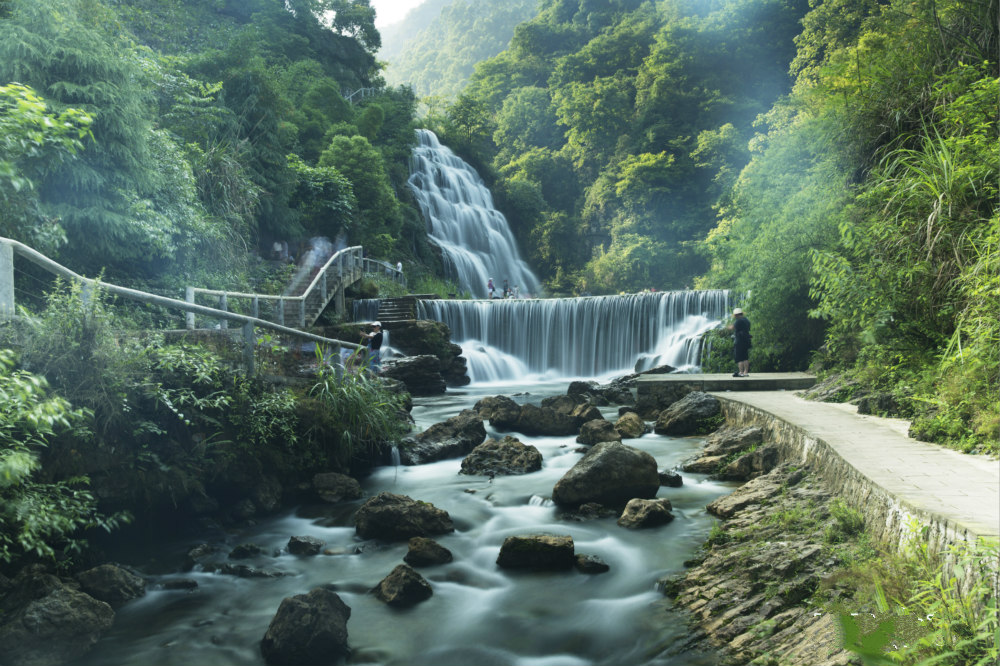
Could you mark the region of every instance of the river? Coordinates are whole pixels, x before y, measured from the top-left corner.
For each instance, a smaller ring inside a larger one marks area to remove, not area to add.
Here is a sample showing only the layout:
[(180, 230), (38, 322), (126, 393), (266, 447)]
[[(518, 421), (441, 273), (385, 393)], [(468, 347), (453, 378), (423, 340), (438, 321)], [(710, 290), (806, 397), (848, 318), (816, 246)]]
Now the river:
[[(362, 482), (367, 497), (384, 490), (432, 503), (450, 513), (457, 531), (436, 539), (455, 554), (453, 563), (418, 570), (432, 585), (434, 596), (413, 608), (397, 611), (376, 600), (368, 591), (401, 562), (408, 545), (364, 542), (355, 535), (351, 517), (363, 500), (336, 505), (302, 506), (240, 530), (208, 532), (200, 539), (157, 546), (148, 561), (129, 562), (149, 579), (148, 594), (118, 610), (115, 625), (80, 665), (151, 664), (263, 664), (258, 645), (282, 599), (331, 583), (352, 611), (348, 627), (352, 664), (573, 666), (595, 664), (715, 664), (712, 655), (672, 654), (688, 631), (682, 617), (655, 588), (656, 579), (681, 570), (709, 534), (713, 520), (703, 507), (732, 486), (685, 473), (682, 488), (661, 488), (659, 494), (673, 502), (675, 521), (652, 530), (627, 530), (610, 518), (579, 522), (562, 519), (549, 498), (555, 482), (582, 456), (573, 437), (518, 437), (537, 447), (544, 457), (543, 469), (529, 475), (494, 478), (460, 475), (458, 458), (415, 467), (389, 466), (378, 468)], [(504, 537), (534, 533), (572, 535), (578, 553), (598, 556), (612, 567), (606, 574), (586, 575), (578, 572), (526, 573), (498, 569), (495, 562)], [(443, 420), (487, 395), (506, 394), (521, 402), (540, 402), (543, 397), (566, 392), (567, 380), (542, 384), (475, 385), (433, 398), (416, 398), (413, 415), (419, 429)], [(217, 561), (224, 561), (232, 546), (249, 542), (262, 546), (265, 554), (244, 562), (256, 568), (285, 574), (274, 578), (245, 578), (197, 570), (181, 572), (184, 552), (204, 541), (217, 548)], [(651, 434), (625, 442), (651, 453), (662, 469), (671, 469), (700, 448), (702, 438), (672, 438)], [(283, 550), (292, 535), (316, 537), (326, 542), (326, 554), (301, 559)], [(164, 589), (165, 583), (192, 578), (199, 585), (192, 591)], [(617, 418), (617, 407), (601, 408), (608, 419)]]

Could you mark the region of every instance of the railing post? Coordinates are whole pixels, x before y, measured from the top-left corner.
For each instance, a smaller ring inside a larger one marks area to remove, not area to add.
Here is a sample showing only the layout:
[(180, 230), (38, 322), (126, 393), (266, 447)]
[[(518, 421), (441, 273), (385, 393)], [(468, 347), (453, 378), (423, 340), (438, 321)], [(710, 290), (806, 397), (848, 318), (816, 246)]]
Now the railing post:
[[(228, 306), (227, 295), (223, 293), (219, 298), (219, 309), (225, 312), (229, 311), (228, 310)], [(220, 330), (226, 330), (228, 327), (228, 320), (224, 319), (220, 319), (219, 326)]]
[(8, 243), (3, 243), (0, 247), (0, 321), (7, 321), (13, 318), (14, 314), (15, 302), (13, 263), (13, 246)]
[[(193, 330), (195, 327), (195, 312), (187, 312), (185, 316), (186, 324), (186, 329)], [(195, 302), (195, 288), (189, 285), (186, 289), (185, 299), (187, 303), (194, 304)]]
[(285, 325), (284, 306), (284, 299), (279, 298), (277, 302), (277, 313), (278, 323), (283, 326)]
[[(321, 301), (324, 305), (327, 301), (327, 272), (324, 268), (320, 283), (321, 297)], [(338, 260), (339, 263), (339, 257)]]
[(248, 321), (242, 327), (243, 351), (244, 364), (246, 369), (246, 375), (251, 378), (255, 373), (255, 344), (254, 327), (253, 323)]
[(300, 311), (299, 315), (300, 324), (300, 328), (304, 328), (306, 325), (306, 299), (303, 295), (300, 300)]
[(255, 318), (259, 318), (259, 299), (257, 295), (254, 295), (252, 299), (252, 316)]

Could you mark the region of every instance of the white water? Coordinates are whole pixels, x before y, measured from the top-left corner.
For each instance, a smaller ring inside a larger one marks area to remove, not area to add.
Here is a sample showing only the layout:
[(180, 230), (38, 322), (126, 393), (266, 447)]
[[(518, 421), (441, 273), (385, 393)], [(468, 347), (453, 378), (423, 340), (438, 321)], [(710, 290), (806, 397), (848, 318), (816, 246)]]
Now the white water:
[(430, 239), (441, 248), (449, 277), (476, 297), (487, 297), (487, 281), (492, 277), (499, 296), (504, 280), (508, 280), (510, 287), (518, 286), (521, 294), (538, 295), (540, 284), (525, 262), (521, 259), (513, 236), (503, 215), (494, 208), (491, 193), (473, 168), (440, 143), (434, 133), (428, 130), (417, 130), (418, 144), (411, 157), (409, 185), (414, 194), (426, 222)]
[(418, 317), (446, 322), (452, 333), (452, 340), (461, 345), (473, 383), (619, 375), (667, 364), (682, 371), (694, 369), (698, 366), (702, 334), (719, 325), (728, 310), (729, 292), (722, 290), (644, 293), (615, 296), (535, 300), (427, 300), (418, 302)]
[[(413, 608), (395, 611), (375, 599), (368, 591), (399, 564), (408, 549), (406, 543), (365, 542), (356, 537), (351, 518), (362, 501), (302, 508), (243, 529), (207, 534), (186, 543), (152, 545), (146, 561), (124, 561), (138, 567), (150, 582), (148, 595), (119, 609), (113, 628), (79, 666), (154, 665), (262, 665), (258, 644), (283, 598), (332, 584), (353, 613), (348, 623), (351, 664), (422, 665), (605, 666), (670, 665), (706, 666), (717, 663), (717, 657), (674, 652), (687, 635), (684, 619), (655, 588), (657, 578), (678, 572), (707, 537), (713, 521), (703, 507), (732, 487), (687, 473), (682, 488), (660, 488), (659, 497), (670, 498), (676, 519), (665, 527), (631, 531), (617, 526), (614, 518), (578, 522), (563, 520), (550, 500), (553, 484), (582, 456), (572, 437), (518, 437), (537, 447), (544, 457), (543, 469), (529, 475), (494, 478), (460, 475), (458, 458), (416, 467), (382, 467), (362, 482), (368, 497), (385, 490), (432, 503), (450, 513), (457, 531), (436, 539), (455, 554), (453, 563), (418, 570), (432, 585), (433, 597)], [(540, 573), (510, 572), (494, 564), (505, 536), (542, 533), (573, 536), (577, 552), (602, 557), (612, 568), (605, 574), (585, 575), (575, 571)], [(200, 571), (181, 573), (175, 569), (183, 553), (204, 539), (217, 546), (221, 563), (234, 545), (251, 541), (263, 546), (266, 554), (245, 562), (258, 568), (285, 572), (284, 578), (248, 579)], [(416, 400), (413, 415), (420, 429), (445, 419), (490, 393), (481, 389)], [(660, 468), (673, 468), (701, 447), (702, 438), (673, 438), (649, 434), (626, 443), (653, 454)], [(291, 535), (319, 537), (334, 554), (300, 558), (282, 551)], [(544, 396), (565, 391), (566, 383), (543, 385), (507, 385), (502, 392), (538, 404)], [(163, 590), (162, 583), (179, 578), (194, 578), (199, 586), (192, 592)], [(606, 408), (605, 416), (615, 418), (615, 408)]]

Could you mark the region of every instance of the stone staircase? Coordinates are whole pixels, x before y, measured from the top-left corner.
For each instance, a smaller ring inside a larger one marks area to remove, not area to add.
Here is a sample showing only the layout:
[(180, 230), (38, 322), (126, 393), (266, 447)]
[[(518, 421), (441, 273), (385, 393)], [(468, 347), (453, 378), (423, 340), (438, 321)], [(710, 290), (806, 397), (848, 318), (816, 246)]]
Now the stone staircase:
[(418, 300), (436, 299), (439, 298), (436, 294), (410, 294), (403, 297), (382, 299), (379, 304), (378, 319), (382, 324), (384, 330), (390, 323), (416, 319), (416, 304)]

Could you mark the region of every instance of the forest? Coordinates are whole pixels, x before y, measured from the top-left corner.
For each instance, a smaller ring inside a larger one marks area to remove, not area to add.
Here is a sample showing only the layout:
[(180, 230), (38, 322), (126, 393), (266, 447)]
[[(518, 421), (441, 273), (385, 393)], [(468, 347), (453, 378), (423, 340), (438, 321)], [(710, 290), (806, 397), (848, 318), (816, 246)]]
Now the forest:
[[(836, 398), (876, 395), (881, 413), (912, 419), (915, 436), (964, 450), (996, 455), (1000, 447), (1000, 253), (997, 0), (542, 0), (538, 3), (456, 2), (436, 20), (453, 29), (437, 41), (420, 31), (396, 73), (379, 58), (382, 41), (369, 0), (0, 0), (0, 235), (23, 242), (82, 274), (176, 298), (187, 283), (244, 290), (280, 281), (261, 258), (277, 240), (294, 246), (316, 235), (364, 247), (372, 258), (404, 262), (414, 290), (452, 290), (406, 183), (415, 128), (428, 127), (481, 172), (550, 296), (710, 288), (731, 289), (754, 323), (753, 370), (807, 370), (841, 378)], [(0, 433), (1, 565), (33, 557), (69, 557), (78, 528), (121, 525), (128, 506), (167, 507), (202, 497), (208, 477), (222, 490), (253, 485), (265, 467), (295, 475), (319, 458), (349, 469), (351, 447), (372, 447), (397, 435), (399, 401), (372, 384), (325, 385), (303, 396), (237, 379), (207, 350), (121, 337), (120, 330), (142, 327), (149, 315), (81, 312), (79, 293), (49, 283), (26, 291), (26, 323), (5, 333), (0, 361)], [(511, 41), (478, 52), (470, 42), (513, 20)], [(84, 475), (110, 492), (100, 512)], [(374, 423), (358, 425), (360, 406), (375, 403)], [(42, 506), (51, 520), (27, 520)], [(727, 336), (720, 331), (715, 348), (725, 353)], [(327, 448), (332, 438), (348, 458)], [(348, 100), (360, 88), (375, 93)], [(485, 12), (475, 25), (471, 7)]]

